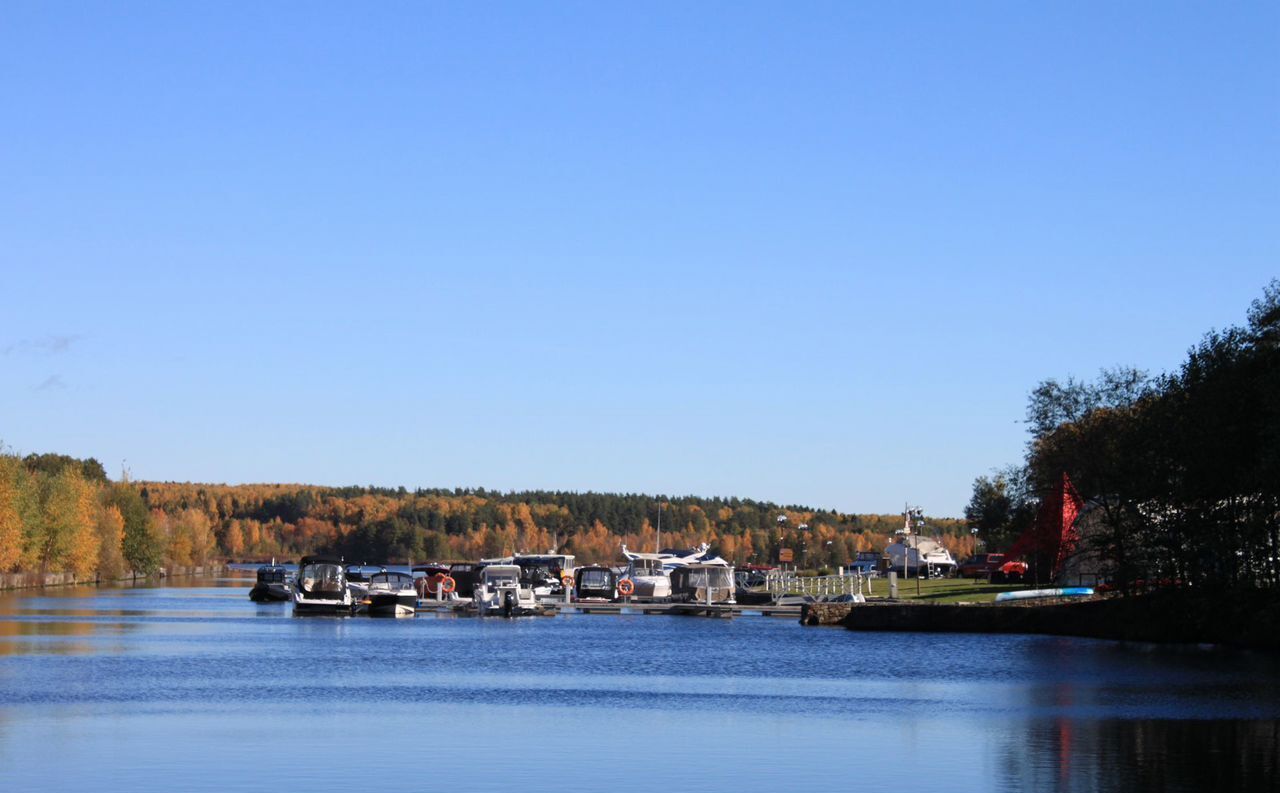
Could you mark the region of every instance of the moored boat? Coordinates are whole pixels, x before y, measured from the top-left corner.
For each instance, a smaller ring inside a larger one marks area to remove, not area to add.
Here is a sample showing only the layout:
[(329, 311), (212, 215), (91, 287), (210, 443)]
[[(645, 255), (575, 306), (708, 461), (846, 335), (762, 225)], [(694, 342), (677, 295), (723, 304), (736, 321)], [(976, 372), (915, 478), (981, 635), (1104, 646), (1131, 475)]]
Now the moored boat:
[(428, 563), (412, 567), (412, 573), (417, 594), (420, 599), (443, 600), (456, 598), (457, 581), (450, 577), (450, 566), (442, 563)]
[(294, 614), (351, 614), (354, 609), (354, 599), (348, 586), (341, 558), (322, 556), (308, 556), (300, 561), (293, 594)]
[(532, 588), (521, 582), (521, 569), (518, 565), (491, 564), (484, 567), (479, 574), (479, 580), (475, 586), (472, 606), (480, 616), (500, 616), (511, 617), (537, 613), (540, 610)]
[(353, 598), (358, 601), (364, 598), (367, 593), (370, 576), (386, 568), (364, 564), (347, 564), (344, 573), (347, 584), (352, 593)]
[(619, 578), (617, 573), (610, 568), (597, 565), (589, 565), (576, 568), (574, 573), (575, 591), (575, 599), (582, 602), (611, 602), (617, 599), (619, 593), (618, 584)]
[(556, 554), (515, 554), (509, 562), (521, 568), (521, 583), (533, 590), (536, 598), (558, 598), (564, 595), (566, 580), (572, 580), (575, 567), (575, 559), (574, 555)]
[(653, 600), (668, 600), (671, 595), (671, 583), (661, 555), (657, 554), (631, 552), (623, 545), (622, 552), (628, 563), (621, 577), (632, 581), (634, 589), (632, 596), (638, 599)]
[(702, 605), (735, 604), (735, 581), (733, 568), (725, 563), (699, 562), (673, 570), (671, 574), (672, 601), (676, 603), (685, 603)]
[(473, 598), (474, 590), (479, 580), (479, 574), (485, 564), (476, 562), (454, 562), (449, 565), (448, 576), (454, 580), (457, 597), (464, 599)]
[(370, 616), (388, 616), (392, 617), (413, 616), (416, 610), (418, 596), (412, 575), (404, 572), (388, 571), (384, 569), (369, 576), (367, 592), (363, 600)]
[(292, 597), (292, 580), (289, 572), (284, 566), (272, 564), (260, 567), (257, 571), (255, 585), (250, 589), (249, 598), (256, 602), (289, 601)]

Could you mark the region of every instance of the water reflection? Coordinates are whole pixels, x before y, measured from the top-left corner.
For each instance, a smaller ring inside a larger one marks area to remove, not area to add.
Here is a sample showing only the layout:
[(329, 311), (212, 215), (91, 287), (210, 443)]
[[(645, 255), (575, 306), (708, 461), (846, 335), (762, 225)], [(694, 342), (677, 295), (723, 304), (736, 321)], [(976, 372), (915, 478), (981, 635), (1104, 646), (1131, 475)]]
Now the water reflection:
[(1024, 731), (1010, 733), (1000, 751), (1003, 789), (1013, 791), (1058, 791), (1062, 793), (1153, 791), (1253, 791), (1276, 790), (1280, 783), (1280, 723), (1274, 719), (1236, 720), (1112, 719), (1094, 722), (1059, 719), (1027, 722)]
[[(586, 616), (517, 620), (441, 619), (293, 619), (288, 604), (255, 605), (246, 598), (252, 578), (155, 587), (63, 590), (0, 596), (0, 726), (0, 762), (6, 786), (66, 789), (86, 779), (102, 779), (101, 791), (154, 788), (156, 763), (171, 765), (188, 789), (226, 789), (226, 757), (235, 757), (237, 780), (252, 778), (260, 789), (278, 789), (323, 766), (335, 788), (367, 783), (368, 769), (416, 789), (425, 757), (476, 790), (518, 785), (523, 793), (562, 789), (565, 768), (610, 780), (644, 754), (645, 787), (669, 782), (683, 792), (937, 784), (950, 793), (993, 790), (1108, 791), (1275, 787), (1280, 688), (1280, 659), (1232, 650), (1161, 647), (1051, 637), (853, 633), (758, 617), (729, 620)], [(303, 724), (341, 724), (340, 730), (281, 729), (281, 712)], [(335, 757), (360, 757), (361, 763), (333, 767)], [(110, 757), (110, 780), (100, 773)]]
[(119, 638), (138, 627), (128, 622), (109, 622), (60, 620), (6, 619), (0, 616), (0, 656), (27, 655), (88, 655), (123, 651), (124, 646)]

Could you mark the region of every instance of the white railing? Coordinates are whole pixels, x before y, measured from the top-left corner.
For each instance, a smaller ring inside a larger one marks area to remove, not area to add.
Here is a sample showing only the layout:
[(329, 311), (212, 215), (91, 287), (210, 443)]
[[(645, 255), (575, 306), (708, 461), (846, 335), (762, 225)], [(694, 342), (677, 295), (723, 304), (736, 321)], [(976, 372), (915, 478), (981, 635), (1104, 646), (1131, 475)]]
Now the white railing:
[(851, 572), (838, 575), (818, 576), (800, 576), (791, 571), (772, 571), (765, 574), (765, 590), (775, 597), (787, 594), (796, 594), (820, 596), (847, 594), (862, 594), (864, 578), (860, 572)]

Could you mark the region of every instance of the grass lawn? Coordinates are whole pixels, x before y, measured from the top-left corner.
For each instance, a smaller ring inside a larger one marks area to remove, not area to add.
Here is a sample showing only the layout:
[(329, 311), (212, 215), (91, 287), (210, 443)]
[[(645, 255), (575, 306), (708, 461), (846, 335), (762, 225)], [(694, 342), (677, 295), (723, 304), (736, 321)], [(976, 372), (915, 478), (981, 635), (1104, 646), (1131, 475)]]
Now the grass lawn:
[[(1031, 583), (1001, 584), (993, 584), (980, 580), (953, 578), (955, 579), (899, 579), (898, 592), (900, 599), (918, 599), (941, 603), (972, 602), (991, 602), (999, 592), (1031, 588)], [(870, 594), (876, 597), (889, 597), (889, 584), (886, 576), (870, 581)]]

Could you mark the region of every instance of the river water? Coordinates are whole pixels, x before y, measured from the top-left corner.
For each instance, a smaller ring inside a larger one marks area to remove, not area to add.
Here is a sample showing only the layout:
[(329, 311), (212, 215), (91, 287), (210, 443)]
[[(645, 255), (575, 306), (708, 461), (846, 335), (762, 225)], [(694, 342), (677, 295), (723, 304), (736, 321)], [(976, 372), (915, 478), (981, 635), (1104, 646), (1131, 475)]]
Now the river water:
[(588, 615), (512, 620), (421, 616), (411, 619), (293, 618), (287, 604), (255, 605), (247, 599), (249, 580), (228, 578), (110, 589), (78, 588), (0, 595), (0, 790), (336, 790), (369, 788), (543, 791), (774, 791), (900, 787), (964, 791), (1275, 790), (1280, 779), (1280, 661), (1271, 656), (1218, 648), (1157, 646), (1038, 636), (863, 634), (750, 615), (735, 619)]

